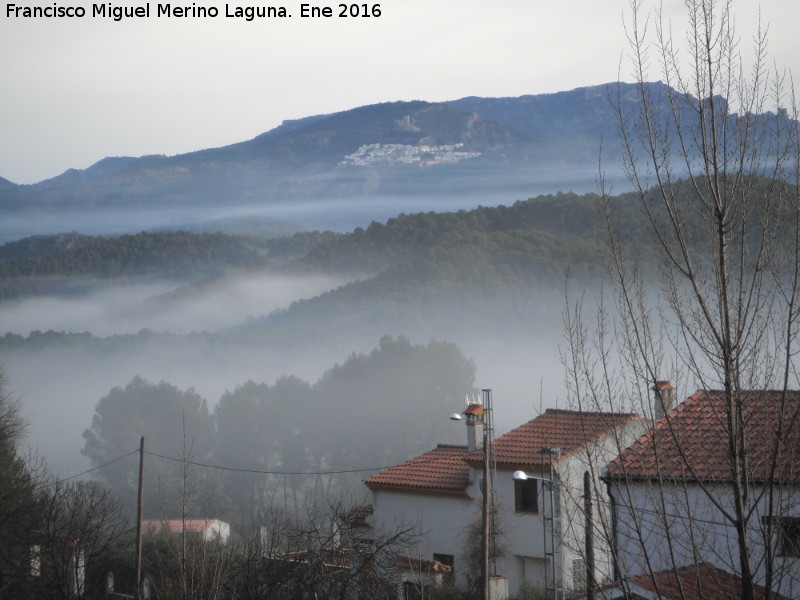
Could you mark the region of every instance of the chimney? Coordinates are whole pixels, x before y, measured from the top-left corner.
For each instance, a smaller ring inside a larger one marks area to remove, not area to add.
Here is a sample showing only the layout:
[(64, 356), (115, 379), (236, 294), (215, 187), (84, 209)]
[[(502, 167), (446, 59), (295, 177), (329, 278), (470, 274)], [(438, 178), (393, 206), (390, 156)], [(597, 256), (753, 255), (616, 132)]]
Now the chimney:
[(466, 418), (468, 451), (472, 452), (482, 446), (483, 438), (483, 430), (485, 410), (479, 400), (468, 400), (468, 404), (467, 408), (463, 413)]
[(263, 558), (268, 556), (272, 550), (271, 547), (268, 531), (267, 525), (261, 525), (259, 528), (259, 548), (262, 559)]
[(670, 381), (656, 381), (651, 389), (654, 393), (653, 413), (656, 419), (662, 419), (670, 412), (675, 405), (676, 391), (675, 385)]

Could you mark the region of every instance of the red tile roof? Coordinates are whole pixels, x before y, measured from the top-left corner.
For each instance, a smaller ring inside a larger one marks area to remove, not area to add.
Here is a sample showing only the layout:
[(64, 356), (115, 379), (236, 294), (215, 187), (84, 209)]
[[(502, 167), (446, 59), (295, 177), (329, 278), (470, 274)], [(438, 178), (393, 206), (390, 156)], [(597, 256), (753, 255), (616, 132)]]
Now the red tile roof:
[[(652, 430), (641, 438), (609, 465), (609, 476), (650, 479), (659, 478), (687, 480), (696, 479), (715, 481), (729, 480), (732, 472), (727, 449), (728, 435), (726, 402), (723, 391), (698, 391), (677, 407)], [(800, 392), (792, 391), (785, 394), (775, 391), (748, 391), (740, 394), (743, 409), (747, 447), (746, 468), (753, 481), (765, 481), (770, 474), (774, 450), (779, 439), (782, 443), (774, 473), (778, 481), (785, 483), (800, 483)]]
[[(597, 413), (552, 409), (548, 409), (541, 415), (495, 440), (495, 453), (498, 466), (529, 468), (549, 464), (541, 452), (542, 448), (560, 447), (562, 458), (582, 448), (626, 423), (642, 417), (629, 413)], [(464, 495), (469, 484), (469, 465), (480, 466), (483, 460), (481, 450), (469, 454), (465, 446), (440, 445), (434, 450), (383, 471), (365, 479), (365, 484), (372, 489), (382, 488), (401, 489), (409, 491), (446, 493)]]
[[(512, 468), (526, 468), (549, 465), (549, 456), (542, 453), (542, 448), (560, 448), (560, 458), (568, 456), (631, 421), (642, 418), (632, 413), (589, 412), (555, 409), (547, 409), (543, 414), (496, 439), (494, 446), (497, 465)], [(467, 460), (470, 464), (482, 464), (482, 453), (478, 451), (469, 456)]]
[(185, 522), (186, 531), (203, 533), (220, 522), (216, 520), (206, 519), (186, 519), (185, 521), (178, 519), (171, 520), (147, 520), (143, 521), (143, 528), (146, 530), (159, 530), (166, 529), (172, 533), (179, 533), (183, 532), (184, 521)]
[(372, 489), (383, 488), (404, 489), (414, 491), (466, 495), (466, 489), (469, 484), (469, 469), (464, 460), (467, 455), (467, 446), (440, 445), (433, 450), (376, 474), (364, 480), (365, 484)]
[(339, 516), (343, 522), (354, 527), (364, 527), (368, 525), (368, 519), (373, 515), (374, 509), (372, 504), (364, 504), (356, 507)]
[[(742, 582), (739, 577), (715, 567), (707, 563), (698, 563), (675, 570), (667, 570), (656, 573), (651, 576), (648, 574), (631, 577), (629, 581), (639, 587), (654, 592), (658, 590), (660, 597), (666, 600), (739, 600), (742, 596)], [(766, 589), (756, 585), (755, 599), (766, 598)], [(775, 600), (789, 600), (772, 592), (769, 597)]]
[(432, 572), (437, 573), (448, 573), (452, 571), (452, 567), (448, 565), (444, 564), (439, 561), (418, 557), (405, 556), (396, 558), (393, 562), (395, 566), (402, 569), (411, 571), (418, 574), (423, 573), (428, 574)]
[[(624, 584), (618, 582), (603, 586), (596, 595), (598, 598), (613, 599), (627, 598), (629, 593), (631, 598), (640, 598), (644, 593), (650, 598), (650, 593), (655, 594), (657, 589), (658, 597), (664, 600), (739, 600), (742, 596), (742, 583), (740, 577), (715, 567), (708, 563), (698, 563), (674, 569), (669, 569), (651, 574), (644, 574), (627, 578)], [(755, 599), (761, 600), (767, 597), (765, 588), (755, 585)], [(769, 595), (770, 600), (791, 600), (772, 591)], [(573, 595), (570, 600), (582, 600), (586, 598), (586, 594)]]

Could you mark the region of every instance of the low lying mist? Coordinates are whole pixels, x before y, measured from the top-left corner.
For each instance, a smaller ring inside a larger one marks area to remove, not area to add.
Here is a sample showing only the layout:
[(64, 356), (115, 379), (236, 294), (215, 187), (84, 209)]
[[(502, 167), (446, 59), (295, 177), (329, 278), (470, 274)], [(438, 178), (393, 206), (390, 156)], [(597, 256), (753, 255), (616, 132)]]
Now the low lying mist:
[[(207, 400), (212, 410), (223, 394), (250, 380), (271, 385), (281, 376), (294, 375), (314, 384), (327, 369), (343, 362), (354, 352), (370, 352), (380, 337), (355, 332), (349, 340), (322, 339), (303, 348), (271, 349), (257, 345), (209, 345), (202, 339), (194, 341), (155, 340), (147, 345), (105, 355), (82, 350), (50, 348), (37, 353), (10, 354), (3, 365), (8, 375), (9, 389), (21, 399), (30, 425), (27, 442), (44, 456), (53, 470), (66, 477), (81, 472), (90, 466), (80, 453), (83, 443), (82, 432), (90, 426), (96, 403), (114, 387), (124, 386), (138, 375), (154, 382), (166, 381), (182, 389), (193, 389)], [(521, 339), (476, 337), (465, 331), (463, 337), (452, 340), (477, 366), (476, 387), (493, 389), (496, 431), (499, 435), (532, 418), (546, 408), (565, 405), (563, 394), (563, 371), (560, 365), (558, 334)], [(449, 413), (463, 411), (464, 403), (457, 402), (439, 416), (446, 422)], [(465, 434), (454, 424), (457, 430), (453, 438), (441, 442), (465, 443)], [(428, 343), (432, 338), (411, 338), (412, 343)], [(376, 403), (382, 395), (380, 389), (375, 389)]]
[(196, 331), (212, 331), (236, 325), (248, 319), (263, 316), (287, 307), (296, 300), (315, 296), (346, 283), (344, 279), (324, 275), (300, 276), (250, 273), (246, 275), (230, 274), (216, 279), (190, 285), (167, 281), (118, 284), (101, 283), (95, 291), (83, 297), (39, 297), (16, 300), (0, 304), (0, 330), (26, 336), (35, 330), (43, 331), (88, 332), (101, 337), (117, 334), (135, 333), (143, 329), (180, 334)]
[[(227, 231), (226, 220), (247, 217), (277, 219), (298, 228), (348, 232), (357, 227), (366, 227), (373, 221), (384, 221), (401, 213), (454, 211), (511, 203), (540, 195), (571, 191), (577, 193), (597, 191), (597, 167), (593, 164), (589, 167), (570, 165), (562, 169), (551, 167), (522, 171), (484, 172), (461, 175), (458, 187), (436, 188), (436, 180), (411, 185), (406, 177), (402, 179), (402, 185), (392, 186), (391, 180), (383, 183), (386, 189), (376, 190), (367, 198), (361, 193), (350, 196), (327, 196), (310, 199), (296, 198), (288, 202), (274, 201), (267, 204), (227, 202), (222, 209), (219, 203), (203, 205), (177, 204), (170, 208), (155, 207), (162, 199), (143, 198), (141, 205), (130, 208), (103, 207), (93, 206), (89, 208), (48, 206), (47, 210), (0, 209), (0, 244), (34, 235), (46, 235), (77, 231), (84, 234), (109, 236), (157, 230), (201, 229), (205, 231)], [(614, 194), (631, 188), (620, 168), (604, 169), (605, 183)], [(226, 190), (230, 197), (236, 197), (236, 191)], [(398, 187), (403, 193), (393, 192), (392, 187)]]
[[(497, 435), (528, 421), (546, 408), (566, 405), (560, 353), (564, 338), (561, 323), (562, 304), (557, 293), (552, 296), (525, 295), (521, 310), (516, 304), (466, 303), (458, 309), (447, 301), (435, 307), (397, 305), (399, 314), (357, 308), (336, 328), (321, 330), (328, 315), (292, 323), (293, 329), (280, 330), (280, 323), (269, 322), (240, 337), (214, 334), (289, 307), (294, 301), (318, 296), (347, 282), (343, 277), (229, 273), (218, 278), (189, 285), (174, 281), (130, 281), (117, 285), (109, 282), (80, 297), (46, 297), (0, 303), (0, 331), (26, 336), (35, 331), (89, 332), (100, 340), (27, 342), (22, 352), (8, 344), (0, 360), (8, 376), (9, 390), (21, 399), (30, 425), (29, 444), (38, 448), (55, 472), (68, 476), (87, 470), (88, 462), (80, 453), (83, 431), (90, 426), (96, 403), (114, 387), (127, 385), (137, 375), (153, 382), (166, 381), (183, 390), (194, 389), (213, 408), (224, 393), (248, 381), (271, 384), (283, 376), (294, 375), (312, 384), (335, 365), (343, 363), (353, 352), (371, 352), (382, 335), (406, 336), (416, 345), (434, 340), (454, 342), (477, 366), (476, 387), (493, 389)], [(493, 198), (465, 193), (463, 197), (423, 194), (413, 197), (378, 196), (366, 204), (362, 198), (278, 205), (258, 211), (259, 215), (321, 229), (350, 230), (406, 212), (459, 210), (481, 205), (509, 204), (537, 193), (571, 188), (554, 183), (552, 187), (512, 196), (504, 191)], [(190, 219), (189, 213), (145, 211), (129, 224), (129, 231), (160, 227), (173, 218)], [(75, 227), (83, 233), (116, 233), (109, 221), (73, 213)], [(193, 217), (198, 221), (224, 217), (222, 210), (212, 215), (199, 211)], [(590, 190), (594, 185), (587, 172), (584, 181), (571, 189)], [(440, 418), (464, 408), (460, 402)], [(242, 216), (249, 207), (224, 214)], [(118, 213), (116, 224), (122, 227), (125, 213)], [(10, 234), (5, 223), (0, 228), (0, 236)], [(381, 389), (375, 389), (376, 402), (380, 402)], [(155, 333), (134, 335), (144, 329)]]

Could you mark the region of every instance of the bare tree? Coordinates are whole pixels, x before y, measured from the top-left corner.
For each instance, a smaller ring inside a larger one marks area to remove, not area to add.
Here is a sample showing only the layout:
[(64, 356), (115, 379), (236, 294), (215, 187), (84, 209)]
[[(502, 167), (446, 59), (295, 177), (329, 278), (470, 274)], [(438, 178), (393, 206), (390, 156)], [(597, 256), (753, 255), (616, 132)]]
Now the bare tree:
[(262, 530), (243, 544), (229, 582), (228, 594), (244, 599), (275, 598), (286, 600), (317, 598), (345, 599), (355, 597), (393, 598), (398, 591), (397, 561), (408, 556), (409, 550), (417, 540), (416, 527), (401, 524), (389, 531), (378, 531), (368, 526), (365, 518), (369, 513), (369, 507), (359, 506), (348, 508), (341, 502), (333, 502), (324, 507), (310, 502), (304, 515), (289, 514), (276, 510), (265, 516)]
[[(632, 0), (627, 30), (635, 85), (620, 84), (611, 99), (617, 113), (625, 166), (634, 194), (613, 198), (600, 181), (610, 249), (609, 276), (613, 283), (613, 304), (603, 299), (593, 326), (587, 324), (579, 300), (566, 315), (568, 384), (573, 400), (585, 409), (639, 410), (658, 418), (664, 377), (676, 383), (679, 390), (702, 390), (693, 402), (710, 411), (704, 423), (715, 425), (699, 435), (690, 433), (697, 413), (671, 413), (638, 449), (652, 460), (652, 470), (629, 472), (631, 456), (615, 463), (618, 486), (616, 501), (625, 503), (627, 547), (639, 544), (640, 568), (652, 574), (665, 566), (677, 570), (690, 559), (722, 565), (740, 578), (743, 599), (791, 587), (773, 549), (776, 536), (788, 537), (783, 515), (798, 481), (786, 469), (796, 459), (799, 400), (790, 390), (797, 385), (798, 276), (800, 272), (800, 190), (797, 113), (786, 75), (766, 69), (767, 30), (758, 27), (750, 65), (742, 60), (731, 1), (684, 0), (688, 25), (685, 38), (675, 36), (662, 14), (646, 15), (644, 0)], [(647, 233), (618, 230), (616, 219), (620, 206), (631, 200), (640, 209)], [(619, 526), (600, 520), (597, 532), (619, 541)], [(646, 257), (637, 256), (630, 241), (650, 246)], [(701, 463), (713, 455), (717, 461), (713, 474)], [(689, 446), (690, 439), (707, 445)]]
[(30, 530), (36, 526), (37, 506), (36, 483), (41, 466), (39, 462), (27, 460), (18, 453), (18, 446), (25, 432), (26, 423), (20, 414), (19, 403), (7, 389), (5, 374), (0, 369), (0, 477), (3, 481), (0, 485), (0, 598), (13, 598), (20, 594), (20, 581), (29, 574), (30, 568), (24, 543)]
[(41, 597), (70, 599), (85, 597), (91, 590), (95, 593), (103, 589), (105, 573), (95, 566), (100, 564), (114, 541), (122, 535), (125, 529), (121, 510), (113, 499), (109, 491), (94, 483), (60, 481), (51, 478), (50, 482), (40, 482), (37, 520), (39, 527), (28, 533), (30, 567), (32, 576), (29, 589), (40, 591)]

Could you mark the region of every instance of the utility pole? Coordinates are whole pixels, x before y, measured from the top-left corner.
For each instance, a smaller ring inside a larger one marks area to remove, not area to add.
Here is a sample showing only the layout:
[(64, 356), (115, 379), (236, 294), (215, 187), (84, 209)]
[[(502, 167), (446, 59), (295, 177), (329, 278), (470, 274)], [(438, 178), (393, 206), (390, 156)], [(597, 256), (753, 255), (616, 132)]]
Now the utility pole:
[(586, 557), (585, 561), (586, 571), (586, 600), (595, 600), (594, 561), (593, 534), (593, 524), (590, 471), (584, 471), (584, 500), (585, 522), (585, 553)]
[(489, 461), (489, 440), (488, 429), (484, 427), (483, 444), (483, 472), (482, 517), (482, 563), (481, 567), (482, 573), (483, 595), (483, 600), (490, 600), (490, 566), (491, 524), (491, 511), (493, 507), (490, 506)]
[(135, 577), (135, 595), (136, 600), (140, 600), (141, 596), (141, 576), (142, 554), (142, 525), (143, 503), (143, 484), (144, 466), (145, 444), (145, 438), (140, 436), (138, 492), (137, 509), (136, 538)]
[(496, 460), (494, 452), (494, 433), (491, 389), (482, 389), (482, 403), (484, 408), (483, 423), (483, 477), (482, 546), (483, 596), (484, 600), (490, 600), (491, 594), (491, 577), (496, 575), (496, 567), (493, 555), (495, 551), (496, 537), (496, 505), (494, 476), (496, 471)]

